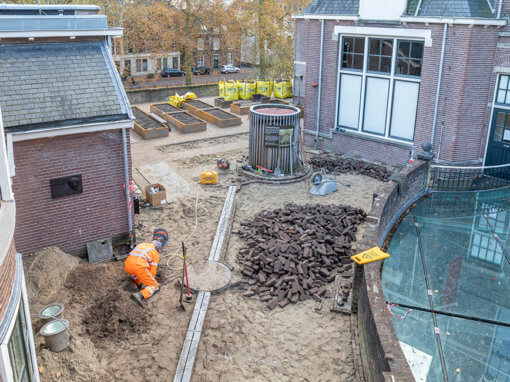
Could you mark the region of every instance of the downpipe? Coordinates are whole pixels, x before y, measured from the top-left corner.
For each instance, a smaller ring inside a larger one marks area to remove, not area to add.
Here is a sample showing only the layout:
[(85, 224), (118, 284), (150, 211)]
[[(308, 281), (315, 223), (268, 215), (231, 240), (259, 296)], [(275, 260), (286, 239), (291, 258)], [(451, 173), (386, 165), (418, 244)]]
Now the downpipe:
[(437, 119), (440, 92), (442, 81), (442, 75), (444, 63), (445, 47), (447, 36), (448, 23), (444, 23), (444, 27), (442, 45), (441, 51), (440, 64), (438, 76), (438, 82), (436, 92), (436, 96), (434, 108), (433, 123), (432, 125), (431, 140), (430, 142), (433, 150), (434, 146), (435, 134)]
[(124, 172), (124, 176), (126, 204), (128, 217), (128, 226), (130, 249), (134, 248), (133, 247), (133, 225), (131, 211), (131, 197), (129, 183), (130, 182), (129, 175), (129, 167), (127, 145), (127, 138), (126, 129), (122, 127), (122, 140), (123, 152)]
[(317, 120), (315, 136), (314, 149), (317, 150), (318, 148), (318, 143), (320, 123), (321, 107), (322, 82), (323, 62), (323, 56), (324, 34), (324, 19), (321, 19), (321, 33), (320, 50), (319, 73), (318, 93), (317, 112)]

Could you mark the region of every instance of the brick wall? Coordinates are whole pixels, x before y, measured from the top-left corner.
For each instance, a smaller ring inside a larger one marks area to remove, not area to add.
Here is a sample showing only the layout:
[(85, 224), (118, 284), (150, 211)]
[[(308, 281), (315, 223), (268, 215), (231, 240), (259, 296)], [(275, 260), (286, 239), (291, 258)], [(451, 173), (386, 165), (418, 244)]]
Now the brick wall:
[[(442, 125), (443, 129), (441, 152), (441, 159), (452, 161), (476, 160), (483, 157), (489, 122), (488, 117), (487, 105), (492, 99), (491, 80), (499, 29), (493, 27), (449, 25), (434, 145), (434, 152), (438, 151)], [(410, 147), (355, 137), (351, 134), (331, 134), (331, 129), (335, 127), (339, 46), (338, 41), (331, 39), (335, 25), (354, 25), (349, 21), (337, 21), (327, 20), (325, 24), (323, 71), (323, 84), (321, 100), (320, 132), (329, 136), (319, 142), (319, 148), (396, 165), (404, 165), (409, 157)], [(433, 43), (431, 47), (425, 47), (416, 121), (414, 145), (420, 150), (422, 143), (430, 141), (431, 137), (443, 33), (443, 24), (408, 24), (408, 26), (391, 24), (390, 28), (431, 29)], [(303, 21), (306, 25), (306, 53), (305, 112), (304, 129), (312, 131), (316, 131), (318, 87), (312, 87), (312, 83), (319, 81), (320, 20)], [(387, 25), (357, 23), (356, 26), (381, 27), (388, 27)], [(313, 137), (309, 136), (304, 139), (307, 144), (313, 144)]]
[[(86, 255), (86, 242), (105, 238), (125, 236), (128, 230), (124, 185), (124, 173), (121, 130), (71, 135), (46, 139), (22, 141), (14, 143), (14, 158), (17, 172), (13, 180), (13, 190), (17, 203), (15, 237), (18, 251), (26, 254), (47, 246), (57, 246), (67, 252), (77, 255)], [(50, 179), (66, 176), (82, 174), (83, 193), (54, 199), (51, 198)]]
[(10, 245), (6, 256), (4, 260), (0, 265), (0, 323), (2, 320), (8, 303), (11, 296), (15, 273), (16, 261), (15, 253), (14, 240), (12, 240), (11, 243), (0, 243), (3, 245)]
[[(360, 351), (366, 381), (410, 381), (414, 380), (406, 359), (401, 348), (385, 303), (380, 274), (381, 263), (366, 264), (362, 269), (356, 267), (356, 272), (362, 275), (359, 291), (353, 291), (353, 309), (357, 309), (358, 329), (360, 341)], [(386, 232), (401, 209), (422, 194), (425, 188), (428, 171), (428, 167), (424, 162), (419, 162), (411, 168), (404, 170), (401, 174), (404, 181), (401, 185), (394, 181), (390, 181), (380, 186), (375, 193), (371, 210), (367, 217), (367, 226), (358, 248), (363, 249), (378, 246), (380, 241), (386, 237)]]

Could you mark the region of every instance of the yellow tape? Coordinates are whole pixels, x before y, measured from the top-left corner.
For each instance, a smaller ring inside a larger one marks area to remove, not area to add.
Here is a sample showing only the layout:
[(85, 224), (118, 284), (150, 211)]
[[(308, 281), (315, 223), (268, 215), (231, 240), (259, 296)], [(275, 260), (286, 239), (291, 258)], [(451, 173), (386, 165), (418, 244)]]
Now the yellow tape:
[(374, 247), (366, 251), (360, 253), (351, 257), (352, 260), (361, 265), (375, 261), (381, 260), (389, 257), (391, 256), (387, 253), (383, 252), (379, 247)]

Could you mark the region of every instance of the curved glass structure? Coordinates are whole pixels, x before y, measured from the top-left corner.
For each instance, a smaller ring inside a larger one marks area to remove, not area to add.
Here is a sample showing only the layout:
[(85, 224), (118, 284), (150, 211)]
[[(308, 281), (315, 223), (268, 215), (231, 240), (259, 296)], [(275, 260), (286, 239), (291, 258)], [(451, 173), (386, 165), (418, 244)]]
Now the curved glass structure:
[(403, 220), (395, 231), (387, 251), (392, 256), (385, 260), (382, 275), (383, 290), (398, 338), (417, 381), (461, 381), (465, 382), (510, 381), (510, 187), (502, 190), (481, 192), (435, 193), (422, 200)]

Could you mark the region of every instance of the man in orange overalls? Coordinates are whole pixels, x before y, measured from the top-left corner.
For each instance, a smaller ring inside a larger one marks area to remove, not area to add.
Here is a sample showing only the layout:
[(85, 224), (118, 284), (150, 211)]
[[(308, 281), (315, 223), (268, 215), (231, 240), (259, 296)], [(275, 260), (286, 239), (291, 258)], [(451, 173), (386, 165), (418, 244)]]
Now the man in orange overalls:
[[(165, 243), (168, 237), (166, 231), (162, 230), (156, 230), (152, 243), (141, 243), (135, 247), (125, 261), (125, 271), (130, 274), (140, 291), (132, 294), (131, 298), (142, 307), (144, 307), (143, 300), (149, 298), (158, 291), (160, 285), (155, 278), (159, 261), (159, 254), (158, 252)], [(163, 231), (165, 235), (161, 233)]]

